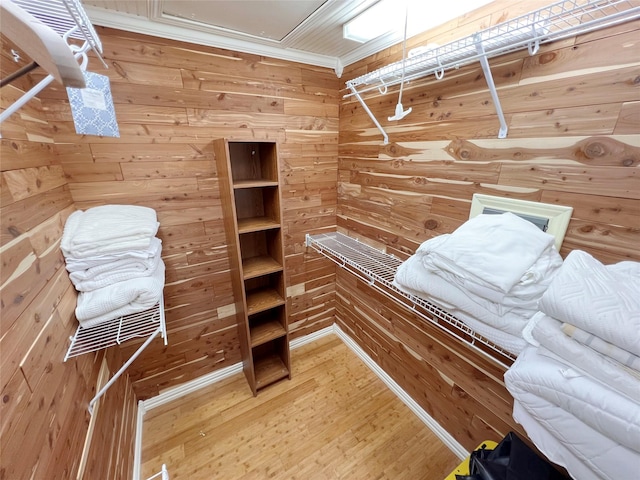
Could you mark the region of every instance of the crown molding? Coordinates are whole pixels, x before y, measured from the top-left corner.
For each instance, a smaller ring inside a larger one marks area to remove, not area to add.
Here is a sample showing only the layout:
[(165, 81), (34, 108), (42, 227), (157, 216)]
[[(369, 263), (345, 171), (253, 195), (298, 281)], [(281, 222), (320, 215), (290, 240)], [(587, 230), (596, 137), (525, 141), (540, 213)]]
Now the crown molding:
[(99, 8), (87, 5), (85, 9), (90, 19), (93, 24), (157, 37), (181, 41), (246, 53), (254, 54), (328, 68), (335, 69), (338, 64), (338, 57), (320, 55), (289, 48), (284, 48), (256, 43), (209, 33), (150, 20), (142, 17), (119, 12), (112, 12)]

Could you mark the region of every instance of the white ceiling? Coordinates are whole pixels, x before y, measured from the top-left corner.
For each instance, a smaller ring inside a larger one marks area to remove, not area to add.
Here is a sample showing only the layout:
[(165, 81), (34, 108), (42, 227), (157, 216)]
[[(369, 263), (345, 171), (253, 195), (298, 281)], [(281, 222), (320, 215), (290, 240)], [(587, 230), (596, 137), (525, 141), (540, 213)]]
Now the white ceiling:
[[(93, 24), (178, 40), (289, 60), (331, 68), (340, 76), (344, 67), (401, 41), (404, 25), (389, 25), (394, 30), (363, 44), (343, 38), (343, 24), (379, 1), (374, 0), (81, 0)], [(448, 0), (454, 4), (461, 4), (469, 0)], [(410, 23), (412, 17), (409, 9)]]

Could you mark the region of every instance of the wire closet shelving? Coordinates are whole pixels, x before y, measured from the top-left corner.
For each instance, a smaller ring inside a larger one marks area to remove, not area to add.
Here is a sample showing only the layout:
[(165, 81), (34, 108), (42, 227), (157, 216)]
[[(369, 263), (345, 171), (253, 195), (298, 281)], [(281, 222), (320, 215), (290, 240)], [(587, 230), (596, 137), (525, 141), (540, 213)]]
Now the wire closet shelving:
[(422, 298), (401, 290), (393, 282), (396, 271), (402, 261), (396, 257), (385, 253), (339, 232), (333, 232), (325, 234), (306, 235), (306, 246), (311, 248), (357, 276), (374, 288), (411, 310), (425, 320), (470, 346), (477, 351), (507, 368), (515, 361), (516, 355), (493, 343), (482, 336), (451, 314)]
[(97, 401), (150, 343), (159, 335), (164, 339), (164, 344), (167, 345), (167, 340), (163, 297), (155, 306), (142, 312), (121, 316), (88, 328), (81, 325), (77, 328), (76, 333), (71, 338), (71, 343), (64, 360), (65, 362), (70, 358), (112, 347), (137, 338), (146, 338), (145, 341), (101, 389), (89, 403), (89, 412), (93, 413), (93, 407)]
[(415, 48), (410, 51), (408, 58), (390, 64), (346, 82), (346, 86), (350, 91), (344, 98), (355, 96), (383, 136), (384, 144), (388, 144), (388, 135), (364, 101), (362, 94), (376, 90), (384, 95), (389, 87), (433, 75), (438, 80), (443, 79), (445, 71), (480, 61), (500, 123), (498, 138), (506, 138), (508, 129), (487, 59), (512, 52), (528, 49), (530, 55), (537, 54), (540, 45), (623, 23), (640, 18), (640, 7), (631, 0), (563, 0), (441, 46)]
[[(41, 22), (43, 25), (35, 25), (34, 28), (43, 29), (55, 36), (57, 34), (68, 47), (75, 60), (80, 62), (77, 66), (78, 74), (86, 70), (88, 59), (87, 54), (92, 50), (106, 67), (106, 65), (102, 57), (102, 44), (99, 37), (79, 0), (2, 0), (14, 4), (26, 13), (28, 17), (33, 17), (26, 23)], [(0, 124), (33, 98), (55, 79), (54, 74), (50, 73), (48, 75), (4, 110), (0, 115)], [(57, 59), (50, 59), (55, 63)]]

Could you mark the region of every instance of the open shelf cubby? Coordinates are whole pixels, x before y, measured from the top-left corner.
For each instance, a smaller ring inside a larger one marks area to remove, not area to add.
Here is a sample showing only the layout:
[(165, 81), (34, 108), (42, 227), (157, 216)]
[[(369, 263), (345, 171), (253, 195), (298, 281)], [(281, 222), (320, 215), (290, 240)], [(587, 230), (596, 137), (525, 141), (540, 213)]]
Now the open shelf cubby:
[(284, 378), (290, 378), (290, 363), (288, 323), (285, 282), (281, 200), (277, 146), (275, 142), (218, 140), (214, 142), (227, 240), (229, 250), (232, 284), (236, 306), (236, 313), (245, 375), (253, 393), (257, 396), (258, 390)]

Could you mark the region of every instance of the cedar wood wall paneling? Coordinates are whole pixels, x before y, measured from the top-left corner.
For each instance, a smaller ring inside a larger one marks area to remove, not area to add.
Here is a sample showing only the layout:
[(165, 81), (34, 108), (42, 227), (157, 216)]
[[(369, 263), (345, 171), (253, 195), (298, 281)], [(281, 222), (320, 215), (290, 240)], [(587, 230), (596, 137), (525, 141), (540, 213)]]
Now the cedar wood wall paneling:
[[(388, 94), (364, 94), (367, 103), (389, 135), (389, 145), (382, 145), (382, 137), (356, 99), (341, 100), (338, 209), (338, 229), (405, 259), (420, 243), (436, 235), (452, 232), (467, 219), (473, 192), (573, 206), (574, 212), (560, 253), (564, 256), (574, 249), (583, 249), (605, 263), (640, 259), (640, 48), (639, 21), (544, 46), (536, 56), (516, 52), (490, 61), (509, 130), (507, 139), (497, 139), (499, 123), (479, 64), (446, 72), (443, 80), (418, 80), (404, 86), (403, 106), (414, 110), (400, 122), (388, 122), (398, 98), (398, 87), (390, 88)], [(502, 382), (503, 370), (451, 340), (443, 340), (442, 333), (342, 270), (337, 276), (336, 313), (338, 324), (457, 440), (470, 450), (484, 439), (498, 440), (510, 430), (522, 431), (511, 418), (512, 401)], [(432, 42), (443, 44), (452, 40), (451, 29), (460, 37), (548, 3), (499, 1), (482, 10), (480, 15), (470, 15), (408, 41), (408, 48)], [(346, 80), (401, 59), (401, 46), (396, 46), (346, 68)]]
[[(478, 65), (447, 73), (441, 82), (417, 83), (406, 88), (402, 103), (415, 109), (401, 124), (389, 127), (391, 144), (383, 147), (379, 133), (356, 101), (341, 100), (343, 81), (400, 58), (399, 45), (348, 67), (339, 81), (330, 70), (100, 28), (108, 71), (92, 58), (90, 69), (110, 76), (121, 135), (119, 139), (76, 136), (64, 91), (54, 84), (39, 95), (46, 117), (28, 111), (3, 125), (3, 136), (20, 146), (24, 167), (35, 168), (47, 190), (36, 200), (13, 200), (20, 175), (2, 177), (3, 238), (17, 254), (2, 250), (3, 269), (29, 257), (31, 244), (15, 241), (15, 233), (43, 227), (51, 216), (59, 215), (57, 242), (64, 217), (73, 209), (109, 203), (130, 203), (154, 207), (158, 213), (168, 280), (165, 290), (169, 346), (154, 342), (128, 370), (137, 397), (142, 398), (240, 360), (235, 327), (231, 322), (229, 278), (215, 168), (209, 141), (214, 138), (278, 140), (280, 148), (290, 329), (294, 338), (329, 325), (334, 319), (444, 427), (468, 448), (516, 427), (510, 417), (511, 400), (502, 383), (502, 369), (442, 334), (344, 272), (304, 248), (304, 234), (339, 229), (403, 257), (412, 252), (420, 242), (436, 234), (451, 232), (466, 219), (472, 192), (490, 193), (574, 206), (574, 212), (562, 253), (581, 247), (607, 263), (626, 258), (639, 259), (637, 177), (638, 153), (638, 49), (629, 25), (543, 47), (537, 57), (515, 54), (490, 61), (510, 127), (508, 139), (496, 140), (498, 123)], [(410, 41), (410, 46), (431, 41), (442, 43), (539, 6), (542, 2), (500, 2)], [(397, 99), (397, 86), (386, 96), (366, 100), (385, 126)], [(16, 217), (17, 228), (5, 229), (5, 205), (25, 205), (30, 215)], [(99, 361), (87, 358), (74, 361), (83, 366), (87, 385), (94, 385)], [(67, 287), (66, 321), (71, 325), (72, 294), (65, 274), (57, 280)], [(104, 402), (128, 398), (126, 387), (112, 387)], [(41, 295), (56, 295), (56, 282), (41, 286)], [(23, 395), (10, 412), (27, 412)], [(72, 399), (84, 404), (92, 395), (79, 391)], [(38, 79), (36, 73), (17, 82), (23, 88)], [(3, 168), (11, 145), (3, 139)], [(57, 355), (46, 352), (42, 354), (56, 368)], [(105, 423), (120, 421), (116, 414), (107, 414)], [(3, 100), (15, 94), (3, 87)], [(46, 149), (48, 160), (43, 163), (39, 150)], [(123, 347), (124, 358), (136, 345)]]
[[(89, 423), (88, 403), (94, 395), (98, 373), (104, 354), (89, 354), (63, 362), (69, 341), (77, 326), (74, 314), (76, 292), (69, 279), (59, 245), (64, 223), (74, 207), (67, 179), (55, 153), (53, 134), (39, 100), (35, 98), (2, 124), (0, 145), (1, 217), (1, 259), (0, 380), (1, 384), (0, 427), (1, 479), (76, 478)], [(136, 416), (136, 399), (130, 382), (125, 375), (115, 383), (99, 405), (99, 411), (84, 470), (88, 478), (126, 478), (132, 469), (134, 423)], [(2, 108), (29, 87), (27, 78), (2, 88)], [(2, 78), (22, 65), (9, 60), (10, 43), (2, 39)], [(120, 352), (116, 349), (109, 351), (107, 362), (112, 372), (122, 363)]]
[[(305, 252), (304, 234), (336, 229), (339, 80), (331, 70), (100, 28), (107, 70), (94, 58), (90, 70), (109, 76), (121, 138), (105, 138), (75, 135), (65, 91), (55, 86), (40, 95), (55, 133), (57, 159), (63, 168), (75, 206), (81, 209), (108, 203), (145, 205), (157, 211), (163, 248), (162, 256), (166, 266), (165, 304), (168, 346), (154, 341), (128, 370), (138, 397), (142, 399), (157, 395), (160, 391), (240, 361), (227, 250), (212, 140), (224, 137), (233, 140), (270, 140), (278, 142), (282, 183), (287, 286), (292, 339), (333, 324), (335, 268), (330, 261)], [(123, 346), (123, 353), (129, 355), (142, 341)]]

